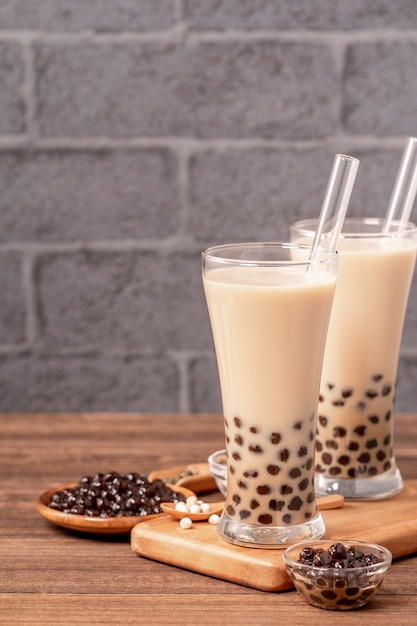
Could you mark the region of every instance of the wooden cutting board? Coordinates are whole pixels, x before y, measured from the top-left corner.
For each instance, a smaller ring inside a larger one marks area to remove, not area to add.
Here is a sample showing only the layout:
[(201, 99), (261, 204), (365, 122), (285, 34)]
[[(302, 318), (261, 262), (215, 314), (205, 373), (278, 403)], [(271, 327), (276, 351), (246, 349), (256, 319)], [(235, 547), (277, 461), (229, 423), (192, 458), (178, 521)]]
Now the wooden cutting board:
[[(187, 530), (181, 528), (178, 521), (168, 516), (162, 517), (135, 525), (131, 533), (131, 548), (138, 555), (214, 577), (265, 591), (281, 591), (291, 588), (292, 584), (286, 574), (281, 549), (263, 549), (239, 547), (225, 542), (218, 537), (217, 527), (204, 522), (195, 523)], [(323, 511), (322, 514), (327, 529), (324, 538), (344, 540), (353, 539), (382, 544), (392, 552), (394, 559), (417, 552), (417, 480), (406, 480), (402, 493), (388, 500), (357, 502), (345, 502), (343, 508)]]

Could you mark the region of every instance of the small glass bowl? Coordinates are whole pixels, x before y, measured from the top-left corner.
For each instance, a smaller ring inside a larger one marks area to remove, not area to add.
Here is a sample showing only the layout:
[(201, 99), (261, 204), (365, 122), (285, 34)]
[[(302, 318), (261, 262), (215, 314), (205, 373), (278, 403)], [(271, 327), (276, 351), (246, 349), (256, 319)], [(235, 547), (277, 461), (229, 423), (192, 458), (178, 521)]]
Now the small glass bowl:
[[(360, 607), (368, 603), (381, 584), (392, 562), (392, 555), (390, 551), (381, 545), (351, 540), (332, 540), (319, 540), (295, 544), (284, 551), (283, 556), (286, 570), (295, 587), (311, 605), (323, 609), (346, 610)], [(335, 543), (340, 543), (346, 547), (353, 547), (367, 555), (371, 554), (377, 556), (378, 562), (352, 568), (319, 567), (311, 564), (299, 563), (300, 551), (307, 546), (317, 549), (327, 549)]]
[(222, 449), (214, 452), (208, 458), (208, 462), (211, 473), (214, 479), (219, 490), (225, 498), (226, 494), (227, 488), (227, 459), (226, 450)]

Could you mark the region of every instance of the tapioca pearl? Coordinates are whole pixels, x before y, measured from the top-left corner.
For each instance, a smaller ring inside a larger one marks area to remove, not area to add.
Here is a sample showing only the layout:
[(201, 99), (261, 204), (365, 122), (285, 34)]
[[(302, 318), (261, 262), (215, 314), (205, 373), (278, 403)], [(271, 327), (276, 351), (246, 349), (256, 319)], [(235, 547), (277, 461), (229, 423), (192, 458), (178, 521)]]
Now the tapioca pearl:
[(283, 448), (279, 453), (278, 457), (281, 462), (287, 462), (290, 456), (290, 452), (287, 448)]
[(350, 441), (347, 446), (347, 449), (350, 451), (355, 451), (359, 450), (359, 443), (355, 441)]
[(315, 447), (318, 452), (322, 451), (323, 447), (322, 443), (318, 440), (316, 440), (315, 445)]
[(283, 495), (289, 495), (293, 493), (293, 488), (289, 485), (285, 484), (280, 486), (280, 493)]
[(282, 438), (281, 434), (279, 433), (273, 432), (271, 435), (271, 442), (274, 446), (275, 445), (279, 444)]
[(335, 476), (339, 475), (341, 472), (341, 468), (338, 466), (331, 466), (328, 471), (330, 475)]
[(237, 434), (236, 436), (235, 434), (234, 440), (237, 445), (242, 446), (244, 442), (244, 441), (243, 437), (239, 434)]
[(252, 499), (250, 503), (250, 509), (253, 510), (254, 510), (260, 506), (260, 504), (256, 499)]
[(242, 521), (250, 517), (251, 513), (251, 512), (245, 509), (244, 509), (239, 512), (239, 516)]
[(364, 425), (358, 425), (353, 429), (355, 433), (359, 436), (364, 436), (366, 432), (366, 426)]
[(392, 416), (392, 411), (388, 411), (385, 416), (385, 420), (386, 422), (390, 421), (390, 420)]
[(238, 494), (233, 494), (232, 499), (234, 503), (238, 506), (240, 504), (241, 500), (241, 496)]
[(367, 440), (365, 444), (365, 447), (369, 450), (377, 447), (378, 445), (377, 439), (376, 438), (372, 438), (374, 439)]
[(232, 465), (230, 465), (229, 468), (229, 472), (232, 474), (236, 473), (234, 472), (236, 471), (234, 466)]
[(371, 379), (372, 381), (377, 382), (381, 381), (383, 379), (383, 375), (379, 373), (372, 375)]
[(273, 499), (271, 499), (268, 504), (269, 508), (274, 511), (278, 512), (282, 511), (285, 505), (285, 501), (281, 500)]
[(257, 486), (256, 490), (259, 495), (268, 495), (270, 492), (271, 494), (271, 489), (269, 485), (258, 485), (258, 488)]
[(351, 388), (346, 388), (342, 390), (342, 398), (346, 399), (351, 397), (353, 394), (353, 389)]
[(278, 466), (273, 464), (269, 464), (266, 468), (268, 473), (271, 475), (278, 475), (278, 474), (281, 470), (282, 469)]
[(388, 396), (391, 392), (392, 390), (392, 386), (388, 384), (383, 386), (382, 391), (381, 393), (383, 397), (384, 397)]
[(301, 458), (307, 455), (308, 454), (308, 450), (306, 446), (302, 445), (304, 446), (300, 446), (297, 453), (300, 458)]
[(304, 478), (298, 483), (298, 487), (300, 491), (305, 491), (308, 487), (310, 482), (308, 478)]
[(357, 470), (354, 468), (349, 468), (349, 471), (348, 469), (347, 473), (350, 478), (356, 478), (357, 474)]
[(366, 398), (367, 398), (371, 400), (377, 397), (379, 392), (374, 389), (368, 389), (365, 393)]
[(319, 415), (318, 417), (318, 421), (319, 423), (322, 427), (326, 427), (328, 423), (328, 419), (327, 417), (323, 415)]
[(291, 500), (288, 505), (288, 509), (292, 511), (299, 511), (303, 505), (304, 504), (302, 499), (298, 496), (294, 496)]
[(386, 455), (385, 451), (379, 449), (376, 455), (377, 460), (380, 462), (384, 461), (386, 457)]
[(294, 479), (300, 477), (302, 473), (301, 469), (298, 467), (294, 467), (296, 468), (292, 468), (288, 473), (289, 477)]
[(334, 439), (332, 440), (326, 440), (325, 443), (325, 447), (329, 449), (335, 449), (337, 450), (339, 446), (339, 445)]
[(254, 426), (251, 426), (249, 430), (250, 432), (254, 434), (258, 432), (258, 428)]
[(234, 508), (231, 504), (228, 504), (226, 508), (227, 514), (231, 516), (234, 516), (236, 512)]
[(332, 383), (329, 383), (328, 381), (327, 386), (329, 390), (331, 390), (336, 386)]
[(358, 412), (363, 412), (366, 408), (366, 403), (362, 401), (358, 401), (355, 407)]
[(324, 402), (324, 396), (321, 394), (319, 394), (319, 401), (320, 403)]
[(332, 400), (332, 405), (336, 407), (343, 407), (345, 405), (345, 401), (342, 399), (337, 399), (333, 401)]
[(369, 463), (370, 459), (370, 454), (367, 452), (362, 452), (357, 458), (357, 460), (361, 463)]
[(229, 435), (226, 434), (225, 436), (225, 440), (227, 444), (230, 443), (230, 439)]
[(378, 470), (377, 468), (372, 466), (373, 467), (368, 468), (368, 475), (370, 476), (374, 476), (378, 474)]
[(259, 523), (264, 525), (268, 525), (272, 524), (273, 519), (271, 515), (265, 513), (258, 516), (258, 521)]
[(235, 461), (239, 461), (241, 460), (241, 456), (239, 452), (235, 451), (234, 451), (231, 456), (232, 456), (232, 457)]
[(293, 425), (293, 429), (296, 430), (301, 430), (303, 426), (303, 423), (300, 421), (297, 422)]
[(309, 493), (306, 498), (306, 502), (309, 504), (311, 504), (313, 503), (315, 499), (315, 495), (314, 492), (309, 492)]
[(347, 455), (342, 455), (338, 457), (337, 461), (340, 465), (345, 466), (347, 466), (350, 462), (350, 457)]
[(256, 470), (247, 470), (243, 472), (243, 476), (246, 478), (257, 478), (259, 474), (260, 473)]
[(310, 431), (308, 435), (308, 439), (311, 441), (313, 441), (315, 437), (315, 433), (312, 431)]
[(255, 454), (261, 454), (264, 452), (262, 447), (260, 445), (256, 444), (250, 444), (248, 448), (250, 452), (254, 453)]
[(332, 456), (330, 453), (324, 452), (321, 456), (322, 462), (326, 465), (330, 465), (332, 462)]
[(382, 470), (387, 471), (392, 468), (391, 467), (392, 465), (390, 460), (388, 460), (384, 463), (383, 468), (384, 469)]
[(333, 590), (329, 588), (325, 589), (324, 588), (321, 592), (322, 597), (327, 600), (334, 600), (338, 597), (337, 593)]
[(291, 514), (285, 514), (282, 519), (283, 523), (287, 524), (287, 525), (291, 524), (292, 520), (292, 518)]
[(241, 428), (242, 426), (242, 421), (239, 417), (235, 416), (233, 420), (234, 424), (237, 428)]
[(340, 438), (346, 436), (347, 433), (346, 428), (345, 428), (341, 426), (337, 426), (333, 428), (333, 437), (336, 438)]
[(386, 446), (390, 445), (391, 441), (391, 435), (389, 432), (385, 437), (383, 441), (383, 444)]
[(238, 479), (237, 484), (237, 486), (241, 489), (242, 489), (246, 490), (248, 487), (246, 482), (241, 479)]
[(378, 424), (379, 422), (379, 416), (377, 415), (369, 415), (367, 418), (370, 423), (374, 424)]
[(308, 471), (310, 471), (313, 466), (314, 461), (313, 458), (310, 457), (306, 462), (305, 465), (305, 469)]

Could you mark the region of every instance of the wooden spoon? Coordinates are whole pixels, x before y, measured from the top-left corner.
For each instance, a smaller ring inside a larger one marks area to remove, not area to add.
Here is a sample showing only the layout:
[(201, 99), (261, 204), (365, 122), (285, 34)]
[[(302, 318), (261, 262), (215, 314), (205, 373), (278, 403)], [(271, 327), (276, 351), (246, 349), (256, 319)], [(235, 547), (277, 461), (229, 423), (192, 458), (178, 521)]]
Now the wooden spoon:
[(196, 513), (192, 513), (185, 511), (180, 511), (175, 509), (175, 503), (167, 502), (160, 505), (162, 510), (166, 513), (177, 519), (181, 519), (186, 517), (194, 521), (204, 521), (208, 519), (211, 515), (216, 514), (220, 515), (222, 512), (225, 505), (225, 501), (221, 501), (217, 502), (210, 502), (210, 509), (208, 512)]

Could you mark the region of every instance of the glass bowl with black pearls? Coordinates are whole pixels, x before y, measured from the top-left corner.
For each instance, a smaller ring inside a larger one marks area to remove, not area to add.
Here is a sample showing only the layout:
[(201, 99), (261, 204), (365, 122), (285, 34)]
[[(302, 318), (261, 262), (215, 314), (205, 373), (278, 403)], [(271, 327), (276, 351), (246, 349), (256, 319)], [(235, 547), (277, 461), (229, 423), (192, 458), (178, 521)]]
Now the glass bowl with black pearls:
[(208, 462), (210, 471), (214, 479), (219, 490), (223, 496), (226, 496), (227, 486), (227, 458), (226, 449), (214, 451), (208, 458)]
[(389, 550), (378, 544), (352, 540), (321, 539), (309, 542), (301, 542), (288, 547), (283, 554), (286, 571), (298, 592), (313, 606), (324, 609), (339, 610), (347, 610), (361, 607), (368, 603), (380, 586), (392, 562), (392, 555)]

